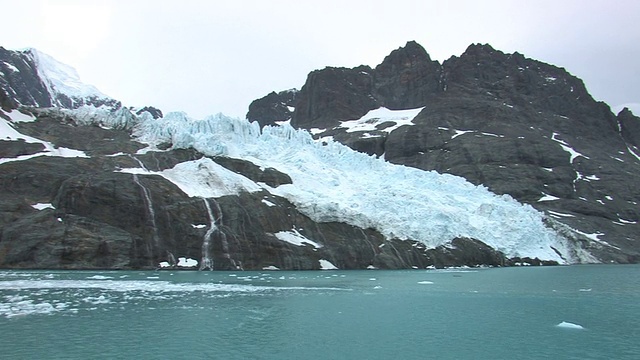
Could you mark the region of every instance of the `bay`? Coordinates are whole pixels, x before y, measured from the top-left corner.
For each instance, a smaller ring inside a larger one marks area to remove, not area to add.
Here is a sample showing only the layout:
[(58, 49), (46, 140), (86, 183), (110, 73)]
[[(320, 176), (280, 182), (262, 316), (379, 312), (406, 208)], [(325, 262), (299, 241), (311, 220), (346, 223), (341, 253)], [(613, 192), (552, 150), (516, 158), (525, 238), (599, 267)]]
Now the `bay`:
[(0, 271), (0, 343), (2, 358), (21, 359), (433, 359), (532, 359), (548, 358), (571, 359), (637, 359), (640, 352), (640, 265), (584, 265), (579, 266), (387, 271), (330, 271), (196, 272), (182, 271)]

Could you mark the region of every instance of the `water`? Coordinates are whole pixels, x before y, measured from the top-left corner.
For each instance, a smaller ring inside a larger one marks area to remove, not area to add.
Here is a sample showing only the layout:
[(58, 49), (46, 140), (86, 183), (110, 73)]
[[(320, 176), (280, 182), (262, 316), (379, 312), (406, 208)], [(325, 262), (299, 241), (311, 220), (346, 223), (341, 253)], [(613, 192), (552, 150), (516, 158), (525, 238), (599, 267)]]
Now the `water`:
[[(585, 266), (432, 271), (424, 270), (402, 271), (216, 272), (184, 272), (0, 271), (0, 346), (3, 358), (20, 359), (429, 359), (637, 359), (640, 352), (640, 266), (602, 266)], [(576, 326), (557, 327), (563, 322)]]

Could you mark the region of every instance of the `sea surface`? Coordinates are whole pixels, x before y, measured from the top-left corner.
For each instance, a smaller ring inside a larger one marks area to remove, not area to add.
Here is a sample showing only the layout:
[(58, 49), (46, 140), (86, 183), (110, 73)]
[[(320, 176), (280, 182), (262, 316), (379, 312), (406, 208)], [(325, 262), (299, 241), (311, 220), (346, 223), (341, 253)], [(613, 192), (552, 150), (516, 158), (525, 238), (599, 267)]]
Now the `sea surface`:
[(579, 266), (389, 271), (271, 271), (255, 272), (127, 271), (0, 271), (0, 358), (5, 359), (552, 359), (640, 359), (640, 265), (586, 265)]

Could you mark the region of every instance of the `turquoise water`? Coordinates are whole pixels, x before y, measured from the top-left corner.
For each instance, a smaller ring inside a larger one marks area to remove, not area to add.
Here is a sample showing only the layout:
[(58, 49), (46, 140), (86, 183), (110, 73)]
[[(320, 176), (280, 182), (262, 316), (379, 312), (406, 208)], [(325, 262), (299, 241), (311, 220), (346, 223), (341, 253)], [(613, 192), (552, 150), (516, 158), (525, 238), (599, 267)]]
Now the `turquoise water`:
[(388, 271), (244, 272), (184, 272), (0, 271), (0, 358), (17, 359), (433, 359), (640, 359), (640, 266), (600, 266), (587, 266), (485, 269)]

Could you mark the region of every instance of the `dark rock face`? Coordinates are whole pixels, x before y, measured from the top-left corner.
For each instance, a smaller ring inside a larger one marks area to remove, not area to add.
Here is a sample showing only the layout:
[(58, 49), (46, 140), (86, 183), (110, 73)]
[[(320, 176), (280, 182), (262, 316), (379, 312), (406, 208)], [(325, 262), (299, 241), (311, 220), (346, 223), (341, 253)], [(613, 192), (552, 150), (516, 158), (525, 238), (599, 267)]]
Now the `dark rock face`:
[(441, 75), (442, 70), (440, 64), (436, 61), (432, 61), (426, 51), (414, 41), (410, 41), (402, 48), (397, 49), (387, 56), (382, 63), (374, 69), (375, 97), (381, 105), (390, 109), (404, 109), (417, 108), (423, 106), (428, 98), (439, 92), (442, 88)]
[(371, 67), (361, 66), (353, 69), (330, 67), (310, 73), (305, 84), (299, 92), (292, 119), (293, 127), (327, 129), (338, 125), (340, 120), (355, 119), (359, 118), (371, 110), (379, 107), (379, 103), (372, 95), (374, 88), (374, 84)]
[(216, 157), (215, 161), (219, 164), (230, 170), (240, 174), (256, 182), (261, 182), (273, 187), (277, 187), (284, 184), (291, 184), (292, 182), (290, 176), (272, 168), (267, 168), (262, 170), (256, 165), (248, 161), (234, 158)]
[(40, 107), (48, 107), (52, 106), (51, 97), (46, 86), (40, 78), (37, 72), (35, 65), (30, 57), (23, 52), (9, 51), (0, 46), (0, 94), (4, 94), (8, 98), (14, 103), (25, 105)]
[(163, 117), (163, 114), (161, 110), (157, 108), (150, 106), (146, 106), (136, 111), (136, 115), (140, 115), (144, 112), (147, 112), (151, 114), (154, 119), (158, 119)]
[[(526, 58), (518, 53), (506, 54), (487, 45), (473, 44), (460, 56), (450, 58), (441, 65), (431, 59), (421, 46), (411, 41), (405, 47), (395, 50), (376, 68), (326, 69), (312, 72), (300, 92), (293, 116), (292, 126), (309, 129), (327, 129), (314, 135), (319, 138), (328, 136), (356, 150), (384, 158), (389, 162), (461, 176), (498, 194), (507, 194), (548, 214), (551, 219), (579, 231), (577, 236), (603, 261), (636, 262), (640, 253), (638, 238), (640, 191), (630, 185), (640, 173), (640, 119), (626, 109), (615, 116), (606, 104), (593, 100), (582, 81), (561, 68)], [(402, 126), (389, 133), (380, 130), (348, 132), (339, 126), (340, 121), (359, 118), (368, 111), (382, 106), (392, 109), (424, 108), (410, 126)]]
[(255, 100), (249, 105), (249, 109), (246, 117), (250, 122), (257, 121), (261, 127), (268, 125), (276, 125), (276, 121), (285, 121), (291, 119), (296, 102), (298, 93), (298, 90), (294, 89), (290, 89), (278, 93), (272, 92), (260, 99)]
[[(634, 150), (640, 147), (640, 118), (634, 115), (628, 108), (624, 108), (617, 116), (617, 120), (619, 125), (621, 135), (628, 144), (635, 147)], [(640, 151), (636, 150), (636, 154), (640, 153)]]

